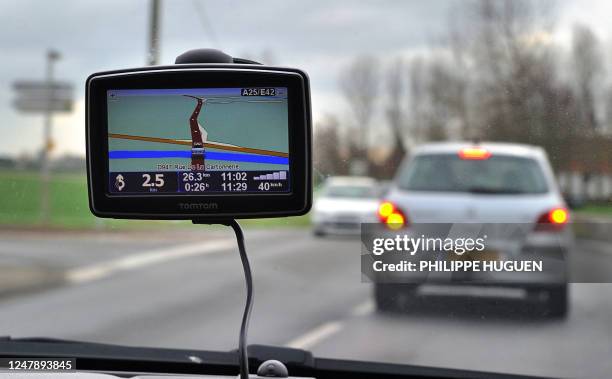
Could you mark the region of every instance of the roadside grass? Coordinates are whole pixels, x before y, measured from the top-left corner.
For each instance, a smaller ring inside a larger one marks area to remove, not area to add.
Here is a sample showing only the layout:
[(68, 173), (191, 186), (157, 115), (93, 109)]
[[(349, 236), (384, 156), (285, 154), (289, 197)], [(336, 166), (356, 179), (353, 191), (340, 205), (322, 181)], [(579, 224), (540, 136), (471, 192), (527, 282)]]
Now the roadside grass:
[[(53, 173), (50, 185), (50, 199), (51, 209), (49, 222), (44, 224), (41, 215), (41, 179), (38, 172), (32, 171), (0, 170), (0, 227), (6, 227), (80, 229), (117, 229), (180, 228), (199, 227), (193, 225), (188, 221), (159, 221), (98, 219), (89, 212), (85, 173)], [(309, 216), (272, 219), (252, 220), (245, 220), (240, 223), (248, 227), (307, 227), (310, 223)]]
[(599, 216), (612, 218), (612, 202), (607, 204), (588, 204), (580, 208), (575, 210), (576, 214), (587, 216), (591, 215), (594, 216)]

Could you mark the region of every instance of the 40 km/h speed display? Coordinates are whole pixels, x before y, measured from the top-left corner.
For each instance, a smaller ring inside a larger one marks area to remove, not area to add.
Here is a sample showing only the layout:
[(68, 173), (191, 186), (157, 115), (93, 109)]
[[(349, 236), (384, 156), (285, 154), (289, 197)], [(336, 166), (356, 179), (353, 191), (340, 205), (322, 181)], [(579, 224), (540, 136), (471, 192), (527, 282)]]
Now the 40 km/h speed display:
[(108, 186), (110, 194), (155, 194), (262, 193), (268, 192), (287, 193), (291, 190), (290, 186), (287, 87), (272, 88), (211, 88), (167, 89), (120, 89), (107, 91), (109, 181)]

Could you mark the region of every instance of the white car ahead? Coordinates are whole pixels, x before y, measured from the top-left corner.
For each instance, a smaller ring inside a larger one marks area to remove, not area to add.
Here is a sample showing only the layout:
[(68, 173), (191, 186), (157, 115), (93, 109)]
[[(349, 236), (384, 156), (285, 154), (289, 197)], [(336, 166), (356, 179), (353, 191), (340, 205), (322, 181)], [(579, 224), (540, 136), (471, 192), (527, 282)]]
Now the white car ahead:
[[(401, 165), (391, 186), (379, 208), (379, 215), (382, 221), (404, 224), (409, 229), (411, 223), (508, 223), (533, 224), (533, 228), (528, 228), (530, 240), (544, 248), (562, 245), (559, 251), (561, 261), (565, 262), (565, 254), (572, 241), (571, 234), (566, 224), (570, 217), (545, 153), (541, 148), (527, 145), (499, 143), (481, 143), (475, 144), (467, 143), (433, 143), (420, 146)], [(562, 281), (557, 280), (546, 285), (531, 286), (527, 283), (517, 283), (525, 293), (547, 301), (550, 315), (563, 316), (567, 311), (567, 287), (564, 275)], [(375, 298), (379, 310), (389, 310), (419, 292), (415, 285), (393, 285), (377, 284), (375, 288)], [(551, 224), (554, 228), (539, 228), (543, 224)]]
[(366, 177), (329, 177), (315, 199), (312, 213), (313, 231), (315, 235), (320, 236), (328, 234), (351, 234), (355, 235), (360, 233), (362, 223), (378, 223), (377, 212), (379, 201), (380, 189), (376, 180)]

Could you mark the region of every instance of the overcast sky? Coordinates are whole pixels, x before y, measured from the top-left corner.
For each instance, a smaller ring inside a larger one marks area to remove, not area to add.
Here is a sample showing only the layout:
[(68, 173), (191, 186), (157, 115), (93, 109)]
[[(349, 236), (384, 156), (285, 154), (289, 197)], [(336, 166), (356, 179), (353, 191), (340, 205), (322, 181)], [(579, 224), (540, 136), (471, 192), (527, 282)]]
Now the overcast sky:
[[(394, 1), (304, 1), (162, 0), (161, 64), (171, 64), (177, 55), (191, 48), (206, 47), (220, 48), (231, 55), (270, 60), (275, 64), (302, 68), (310, 74), (313, 90), (313, 110), (315, 121), (330, 113), (342, 116), (347, 113), (347, 108), (337, 90), (338, 70), (359, 54), (371, 54), (387, 59), (401, 54), (408, 56), (425, 53), (443, 35), (452, 12), (464, 0)], [(145, 64), (147, 39), (148, 0), (55, 0), (0, 0), (0, 137), (0, 155), (32, 153), (39, 149), (42, 138), (42, 116), (18, 114), (12, 107), (14, 95), (11, 83), (19, 79), (42, 79), (44, 74), (44, 58), (46, 49), (52, 47), (61, 52), (63, 58), (57, 63), (56, 77), (74, 83), (76, 100), (75, 112), (55, 117), (54, 136), (57, 147), (55, 153), (84, 153), (84, 81), (90, 73), (103, 70), (141, 66)], [(555, 38), (561, 44), (568, 43), (572, 25), (579, 22), (589, 25), (605, 43), (604, 47), (610, 51), (612, 32), (612, 0), (560, 0), (554, 3), (558, 17)]]

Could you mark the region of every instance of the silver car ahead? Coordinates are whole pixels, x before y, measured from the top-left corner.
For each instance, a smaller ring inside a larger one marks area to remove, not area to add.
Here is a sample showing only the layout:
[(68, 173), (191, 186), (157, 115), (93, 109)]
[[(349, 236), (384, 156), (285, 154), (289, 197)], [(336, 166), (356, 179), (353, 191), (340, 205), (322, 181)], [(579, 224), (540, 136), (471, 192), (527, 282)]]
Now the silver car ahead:
[[(411, 223), (512, 223), (530, 226), (527, 240), (537, 245), (539, 250), (552, 248), (559, 252), (561, 261), (566, 262), (565, 255), (573, 240), (567, 223), (569, 219), (568, 211), (545, 153), (541, 148), (527, 145), (500, 143), (483, 143), (475, 144), (467, 143), (438, 143), (426, 144), (416, 148), (400, 167), (386, 197), (379, 208), (379, 215), (382, 222), (404, 224), (408, 231)], [(513, 284), (530, 295), (547, 301), (550, 315), (564, 316), (567, 308), (567, 289), (565, 270), (559, 270), (562, 279), (551, 282), (536, 281), (538, 285), (522, 282)], [(379, 284), (375, 286), (375, 300), (380, 311), (396, 307), (398, 299), (414, 297), (419, 289), (412, 285), (403, 286)]]

